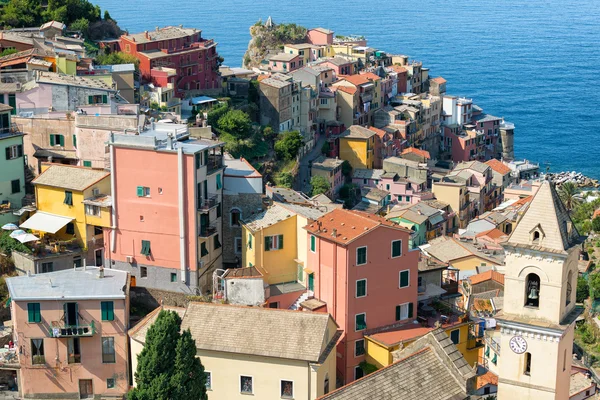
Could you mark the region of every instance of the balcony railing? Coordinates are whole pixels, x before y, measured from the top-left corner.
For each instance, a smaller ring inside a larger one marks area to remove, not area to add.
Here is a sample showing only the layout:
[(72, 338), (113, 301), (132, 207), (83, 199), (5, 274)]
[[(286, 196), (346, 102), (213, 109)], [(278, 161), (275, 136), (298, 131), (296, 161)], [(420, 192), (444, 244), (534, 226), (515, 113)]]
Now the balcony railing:
[(81, 325), (71, 326), (73, 325), (53, 326), (50, 332), (50, 336), (54, 338), (67, 337), (89, 337), (93, 336), (96, 332), (95, 324), (93, 320), (89, 325)]
[(441, 288), (442, 286), (442, 289), (446, 290), (447, 294), (453, 294), (458, 293), (458, 282), (454, 280), (450, 279), (445, 279), (442, 283)]
[(224, 168), (223, 167), (223, 156), (221, 155), (213, 154), (215, 155), (210, 155), (208, 156), (207, 165), (207, 173), (209, 174), (218, 169)]
[(205, 212), (215, 207), (219, 204), (219, 200), (218, 195), (214, 194), (216, 195), (209, 195), (208, 198), (202, 198), (198, 205), (198, 209)]
[(204, 226), (201, 226), (199, 232), (199, 237), (207, 238), (217, 233), (217, 226), (216, 223), (214, 223)]

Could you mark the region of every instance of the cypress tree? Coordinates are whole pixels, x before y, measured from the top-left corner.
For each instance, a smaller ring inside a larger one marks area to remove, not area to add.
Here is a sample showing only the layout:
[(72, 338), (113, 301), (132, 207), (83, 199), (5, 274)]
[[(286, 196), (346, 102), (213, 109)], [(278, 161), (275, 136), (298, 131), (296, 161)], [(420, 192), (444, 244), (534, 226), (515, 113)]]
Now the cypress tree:
[(206, 387), (206, 376), (204, 372), (204, 368), (200, 361), (196, 356), (196, 346), (189, 329), (183, 332), (177, 344), (175, 362), (175, 371), (171, 378), (171, 385), (174, 391), (174, 398), (182, 400), (207, 400)]

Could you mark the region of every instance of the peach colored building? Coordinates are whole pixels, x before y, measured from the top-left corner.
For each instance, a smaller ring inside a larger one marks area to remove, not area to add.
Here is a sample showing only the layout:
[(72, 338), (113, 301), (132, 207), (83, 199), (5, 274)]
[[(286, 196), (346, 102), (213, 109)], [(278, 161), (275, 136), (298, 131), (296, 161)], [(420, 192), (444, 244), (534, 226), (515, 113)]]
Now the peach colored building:
[(360, 212), (337, 209), (306, 225), (308, 246), (306, 269), (308, 276), (309, 287), (313, 287), (315, 298), (326, 304), (326, 309), (333, 317), (344, 332), (337, 346), (337, 375), (346, 383), (362, 377), (363, 372), (359, 365), (365, 358), (364, 334), (373, 332), (377, 329), (407, 322), (416, 317), (417, 281), (419, 253), (408, 248), (411, 231), (405, 229), (380, 217)]
[(317, 45), (333, 45), (333, 38), (334, 32), (330, 30), (323, 28), (317, 28), (309, 29), (307, 33), (307, 39), (309, 43)]
[(212, 283), (212, 272), (222, 266), (222, 227), (223, 149), (224, 143), (210, 140), (190, 140), (186, 129), (180, 132), (144, 131), (139, 135), (112, 134), (109, 142), (113, 183), (113, 230), (105, 238), (107, 259), (105, 264), (131, 273), (135, 285), (176, 292), (193, 293), (210, 291)]
[(11, 299), (11, 311), (13, 327), (13, 341), (19, 353), (18, 385), (21, 398), (122, 398), (129, 388), (128, 366), (129, 358), (127, 332), (129, 325), (129, 274), (122, 271), (87, 267), (41, 274), (16, 277), (6, 279)]

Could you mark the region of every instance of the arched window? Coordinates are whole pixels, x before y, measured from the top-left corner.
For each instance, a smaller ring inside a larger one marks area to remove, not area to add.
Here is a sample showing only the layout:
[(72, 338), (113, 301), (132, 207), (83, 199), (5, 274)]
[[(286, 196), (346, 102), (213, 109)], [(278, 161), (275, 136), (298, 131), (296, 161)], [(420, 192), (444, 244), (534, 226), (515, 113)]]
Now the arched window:
[(241, 212), (239, 209), (235, 208), (230, 211), (230, 226), (233, 227), (239, 227), (240, 225), (241, 216)]
[(524, 370), (523, 372), (524, 374), (529, 376), (531, 373), (531, 353), (527, 352), (524, 355), (525, 359), (524, 366)]
[(569, 271), (567, 276), (567, 280), (566, 287), (567, 287), (566, 292), (566, 298), (565, 305), (569, 305), (571, 301), (572, 293), (572, 284), (573, 272), (571, 271)]
[(539, 308), (540, 284), (540, 280), (539, 276), (533, 273), (527, 275), (525, 290), (526, 290), (525, 297), (525, 306)]
[(540, 232), (536, 230), (535, 232), (534, 230), (533, 237), (533, 242), (535, 242), (539, 241), (540, 237)]

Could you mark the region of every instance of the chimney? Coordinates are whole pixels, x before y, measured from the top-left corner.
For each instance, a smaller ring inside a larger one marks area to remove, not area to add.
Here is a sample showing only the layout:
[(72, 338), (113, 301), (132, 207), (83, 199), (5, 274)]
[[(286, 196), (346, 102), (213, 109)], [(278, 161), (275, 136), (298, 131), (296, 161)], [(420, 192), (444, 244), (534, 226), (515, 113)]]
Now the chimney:
[(332, 237), (336, 238), (337, 236), (337, 230), (338, 229), (334, 228), (332, 230)]
[(173, 149), (173, 136), (170, 132), (167, 137), (167, 149)]
[(104, 278), (104, 267), (102, 267), (104, 266), (100, 267), (99, 272), (99, 278), (102, 279)]
[(149, 33), (147, 30), (145, 31), (144, 32), (146, 39), (147, 39), (151, 38), (149, 37)]

